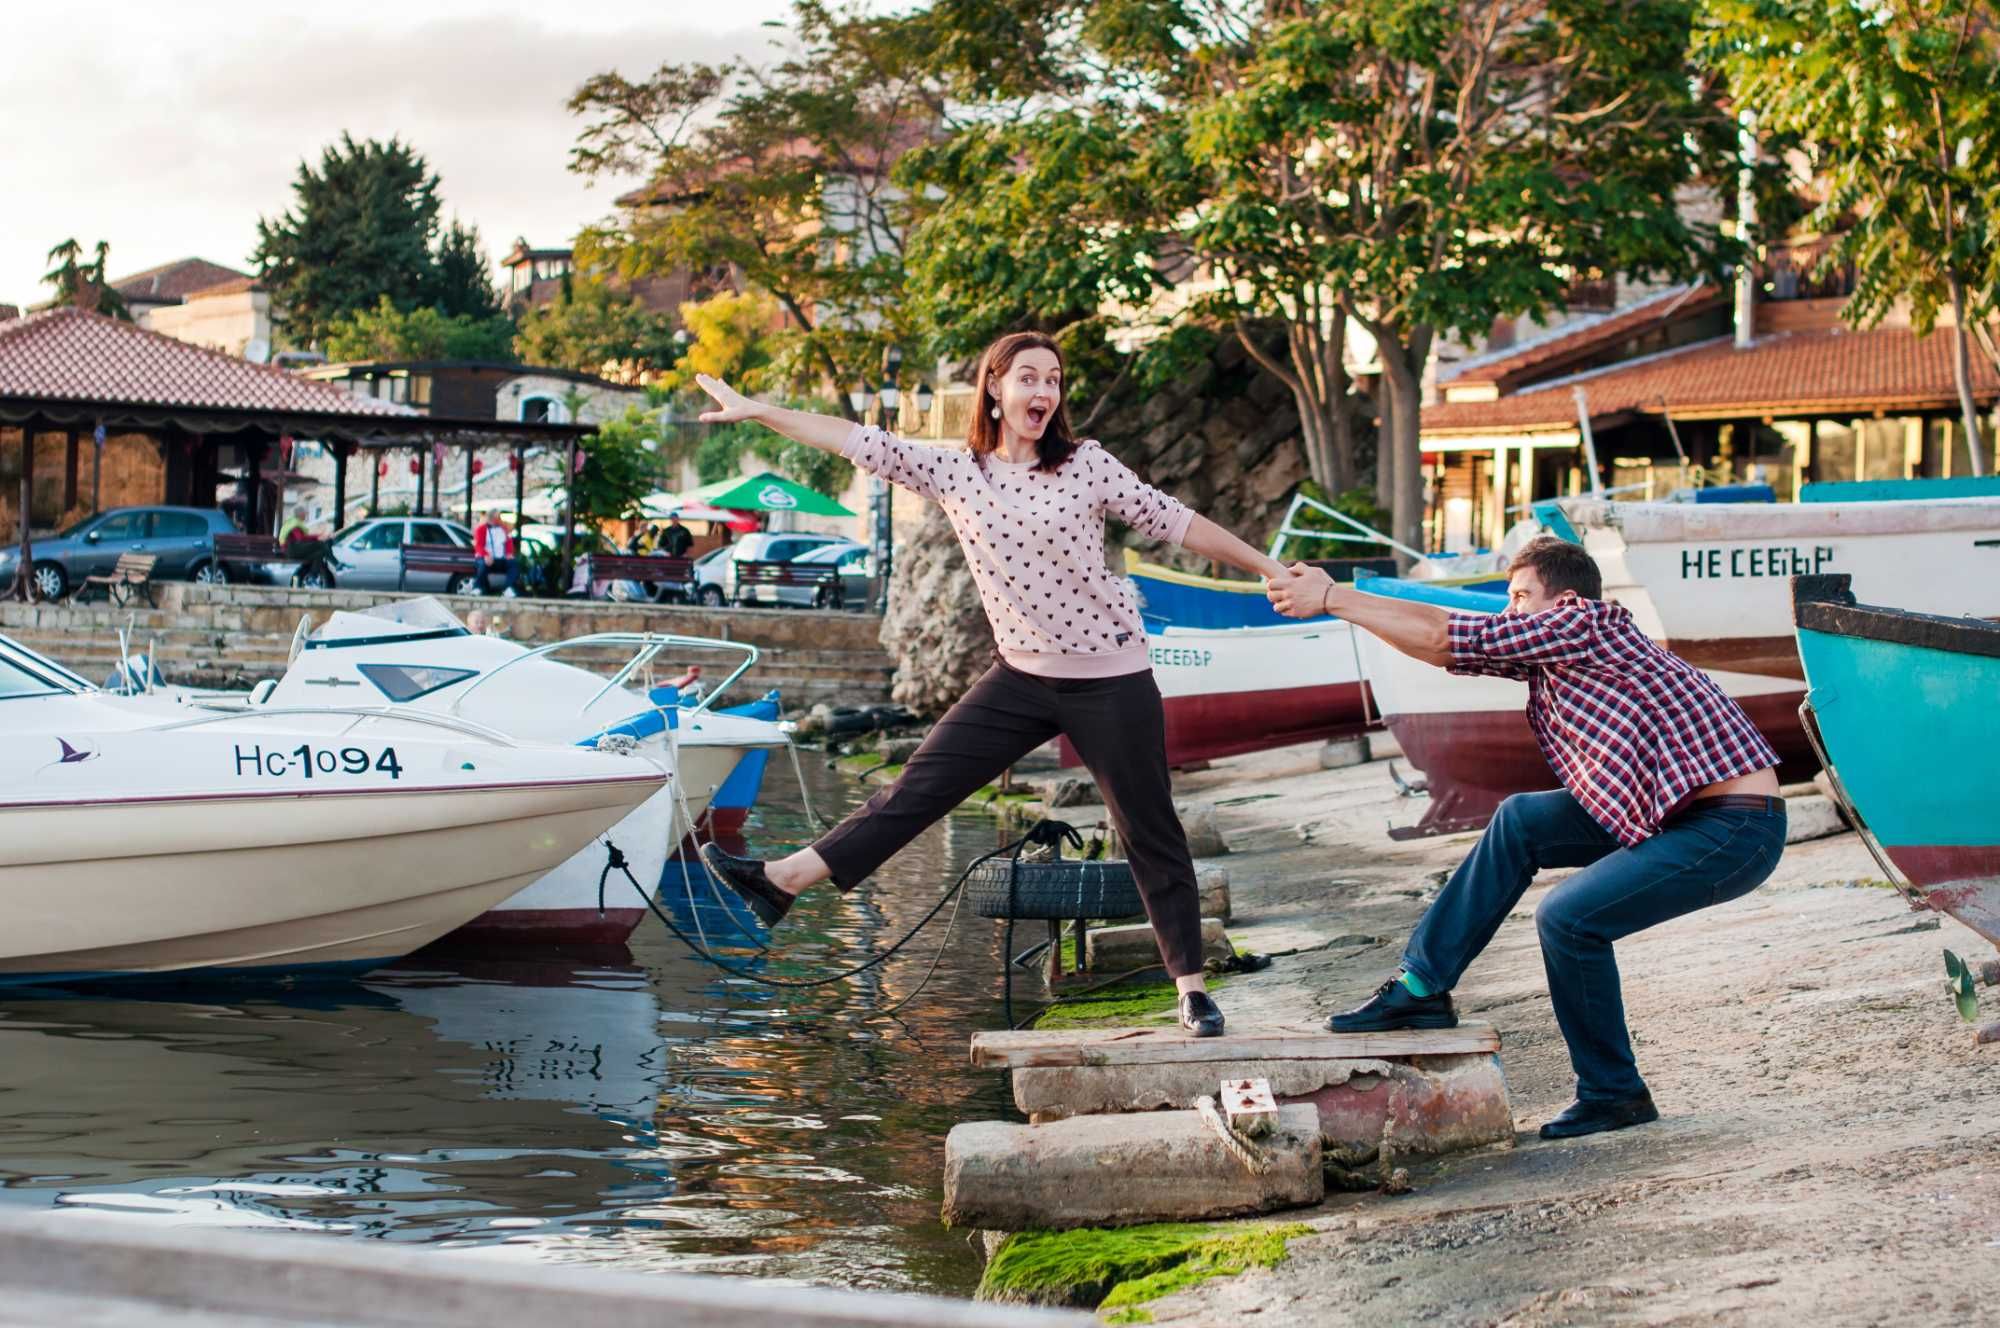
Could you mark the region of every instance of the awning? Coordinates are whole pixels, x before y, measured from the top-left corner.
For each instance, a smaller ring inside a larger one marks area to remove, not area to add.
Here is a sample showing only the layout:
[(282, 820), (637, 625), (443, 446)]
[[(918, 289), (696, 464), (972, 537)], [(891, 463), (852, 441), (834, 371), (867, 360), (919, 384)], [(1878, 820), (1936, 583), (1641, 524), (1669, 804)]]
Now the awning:
[(771, 472), (755, 476), (722, 481), (690, 490), (678, 495), (679, 500), (735, 511), (794, 512), (807, 515), (850, 517), (857, 515), (828, 496)]

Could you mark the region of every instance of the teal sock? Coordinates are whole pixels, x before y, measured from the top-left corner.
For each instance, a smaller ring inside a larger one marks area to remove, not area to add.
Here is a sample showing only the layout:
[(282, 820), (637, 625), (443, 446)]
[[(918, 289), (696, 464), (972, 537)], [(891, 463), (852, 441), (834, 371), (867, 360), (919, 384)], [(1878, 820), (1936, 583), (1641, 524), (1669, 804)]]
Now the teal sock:
[(1408, 971), (1403, 971), (1399, 977), (1400, 982), (1415, 996), (1419, 998), (1424, 998), (1433, 994), (1430, 988), (1420, 979)]

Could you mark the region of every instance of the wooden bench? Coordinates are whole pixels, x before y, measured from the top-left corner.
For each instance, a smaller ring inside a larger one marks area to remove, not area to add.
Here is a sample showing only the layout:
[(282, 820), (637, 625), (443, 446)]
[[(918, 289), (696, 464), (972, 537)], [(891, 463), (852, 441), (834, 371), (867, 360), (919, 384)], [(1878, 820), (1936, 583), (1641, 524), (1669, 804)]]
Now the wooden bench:
[[(479, 556), (470, 548), (449, 544), (421, 544), (411, 543), (400, 546), (398, 589), (404, 589), (410, 572), (439, 573), (454, 577), (476, 578)], [(455, 589), (455, 584), (448, 584), (447, 590)]]
[(93, 588), (101, 592), (107, 601), (122, 604), (130, 603), (134, 593), (143, 593), (148, 604), (157, 607), (152, 585), (152, 573), (157, 560), (155, 556), (133, 552), (120, 554), (111, 574), (87, 576), (76, 594), (76, 601), (80, 603), (86, 600)]
[(646, 584), (685, 587), (694, 577), (692, 560), (661, 555), (638, 555), (587, 553), (579, 560), (570, 593), (591, 596), (599, 584), (621, 581), (630, 581)]
[(843, 584), (838, 566), (831, 563), (799, 564), (795, 562), (761, 561), (744, 561), (736, 564), (736, 599), (739, 604), (753, 603), (750, 592), (766, 587), (809, 587), (815, 590), (815, 604), (821, 603), (824, 591), (824, 603), (834, 608), (844, 608)]
[(239, 564), (251, 566), (283, 562), (299, 562), (304, 555), (299, 550), (289, 550), (273, 536), (232, 533), (220, 533), (213, 536), (214, 558), (227, 580), (230, 564)]

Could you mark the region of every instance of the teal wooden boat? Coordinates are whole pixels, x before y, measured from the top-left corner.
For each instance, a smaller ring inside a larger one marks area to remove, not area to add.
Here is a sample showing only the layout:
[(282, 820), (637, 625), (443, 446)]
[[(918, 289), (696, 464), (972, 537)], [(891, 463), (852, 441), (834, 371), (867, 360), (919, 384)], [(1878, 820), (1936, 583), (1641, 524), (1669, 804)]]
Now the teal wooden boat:
[(1840, 801), (1887, 877), (1902, 889), (1914, 907), (1949, 914), (2000, 948), (2000, 703), (2000, 623), (1857, 604), (1845, 574), (1793, 577), (1794, 623), (1809, 692), (1800, 712)]

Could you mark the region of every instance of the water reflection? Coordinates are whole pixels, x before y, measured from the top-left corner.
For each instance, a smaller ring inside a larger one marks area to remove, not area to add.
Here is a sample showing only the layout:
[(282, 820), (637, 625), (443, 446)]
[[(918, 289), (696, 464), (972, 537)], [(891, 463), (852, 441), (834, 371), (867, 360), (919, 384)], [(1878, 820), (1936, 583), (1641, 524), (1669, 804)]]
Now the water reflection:
[[(176, 1222), (279, 1228), (482, 1247), (496, 1253), (647, 1268), (704, 1268), (851, 1285), (966, 1291), (977, 1274), (968, 1250), (936, 1224), (943, 1133), (959, 1119), (1005, 1112), (1003, 1084), (965, 1067), (965, 1036), (996, 1021), (997, 943), (989, 924), (964, 918), (935, 979), (895, 1020), (875, 1014), (916, 989), (937, 942), (933, 932), (884, 968), (834, 986), (779, 992), (705, 966), (649, 919), (628, 950), (534, 958), (425, 954), (347, 986), (296, 992), (184, 988), (165, 993), (12, 994), (0, 999), (0, 1202), (152, 1213)], [(706, 890), (668, 892), (671, 915), (739, 966), (770, 976), (802, 978), (859, 960), (915, 922), (961, 865), (996, 842), (992, 822), (971, 816), (936, 828), (862, 898), (808, 897), (772, 945)], [(749, 832), (759, 845), (805, 837), (793, 796), (762, 813)], [(816, 775), (815, 799), (837, 807), (866, 791)]]

